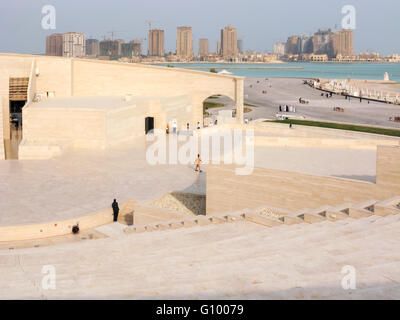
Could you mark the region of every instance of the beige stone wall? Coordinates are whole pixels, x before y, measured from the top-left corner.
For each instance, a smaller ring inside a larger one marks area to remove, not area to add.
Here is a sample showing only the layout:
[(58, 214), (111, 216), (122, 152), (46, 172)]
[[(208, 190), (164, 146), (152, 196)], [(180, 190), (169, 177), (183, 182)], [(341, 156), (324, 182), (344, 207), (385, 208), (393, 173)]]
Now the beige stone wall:
[(286, 137), (271, 137), (257, 136), (255, 139), (255, 146), (282, 147), (305, 148), (342, 149), (351, 148), (349, 149), (376, 150), (377, 146), (382, 145), (400, 146), (399, 140), (386, 139), (383, 137), (375, 140), (372, 138), (368, 140), (366, 139), (358, 139), (328, 138), (308, 138)]
[(55, 97), (67, 97), (72, 95), (72, 62), (71, 64), (72, 59), (67, 58), (53, 57), (39, 56), (35, 57), (36, 67), (40, 74), (36, 78), (36, 85), (37, 93), (46, 95), (46, 92), (54, 92)]
[[(52, 147), (58, 145), (62, 147), (85, 148), (103, 148), (121, 143), (145, 135), (145, 117), (154, 117), (155, 123), (155, 128), (165, 130), (167, 122), (176, 119), (178, 124), (178, 129), (186, 129), (186, 121), (193, 117), (190, 97), (186, 96), (132, 100), (131, 105), (105, 109), (83, 109), (71, 107), (41, 107), (32, 102), (23, 109), (24, 129), (24, 139), (20, 146), (20, 157), (26, 159), (30, 157), (36, 158), (47, 158), (51, 154), (42, 148), (46, 146)], [(36, 149), (38, 155), (33, 154)], [(76, 100), (71, 99), (71, 104)], [(45, 155), (40, 155), (45, 151)]]
[[(180, 103), (175, 100), (150, 103), (149, 109), (145, 116), (154, 116), (156, 128), (165, 129), (167, 122), (174, 119), (178, 121), (178, 129), (185, 129), (188, 122), (191, 128), (196, 128), (197, 122), (203, 123), (203, 101), (211, 95), (220, 94), (227, 96), (236, 101), (238, 112), (238, 121), (243, 122), (243, 78), (175, 68), (169, 68), (136, 64), (128, 64), (90, 60), (43, 56), (8, 54), (0, 54), (0, 66), (1, 74), (4, 79), (11, 77), (30, 77), (28, 92), (28, 102), (32, 101), (36, 94), (42, 94), (45, 98), (48, 92), (53, 93), (55, 97), (84, 96), (126, 96), (124, 95), (155, 97), (168, 97), (187, 96), (187, 101)], [(28, 113), (23, 117), (24, 125), (24, 142), (32, 141), (39, 137), (45, 137), (49, 140), (55, 141), (64, 138), (65, 132), (54, 132), (63, 128), (65, 120), (55, 121), (53, 126), (49, 127), (48, 116)], [(4, 106), (8, 103), (8, 83), (0, 79), (0, 101)], [(139, 128), (138, 132), (144, 132), (144, 114), (140, 113), (140, 119), (132, 119), (134, 128)], [(10, 136), (8, 122), (2, 130), (3, 136)], [(8, 118), (7, 114), (3, 114), (3, 120)], [(3, 107), (4, 112), (8, 112), (8, 107)], [(45, 132), (45, 128), (56, 131)], [(97, 145), (99, 140), (95, 140), (92, 144)], [(65, 119), (74, 120), (69, 115)], [(96, 127), (93, 135), (98, 135)], [(3, 102), (2, 94), (7, 102)], [(40, 129), (40, 123), (45, 124)], [(126, 131), (131, 130), (128, 125)], [(88, 141), (82, 141), (83, 145)], [(37, 121), (36, 125), (31, 123)], [(92, 119), (87, 120), (91, 123)], [(30, 137), (31, 133), (35, 135)]]
[(0, 73), (0, 160), (5, 159), (4, 139), (10, 138), (9, 117), (9, 106), (8, 102), (9, 88), (9, 81), (7, 73)]
[(9, 120), (10, 116), (9, 111), (9, 77), (29, 77), (32, 70), (32, 65), (34, 61), (33, 56), (16, 55), (4, 54), (0, 54), (0, 123), (0, 159), (4, 159), (5, 155), (4, 144), (4, 139), (10, 139), (10, 127)]
[(170, 68), (132, 64), (125, 64), (109, 62), (82, 60), (73, 60), (73, 82), (72, 93), (77, 96), (88, 95), (122, 95), (131, 94), (134, 96), (171, 96), (188, 95), (192, 97), (192, 105), (194, 109), (193, 122), (202, 121), (203, 117), (202, 110), (203, 101), (211, 95), (220, 94), (225, 95), (236, 101), (238, 106), (243, 107), (243, 78), (224, 76), (203, 72)]
[[(107, 113), (105, 118), (106, 120), (106, 127), (105, 131), (106, 143), (107, 146), (114, 145), (118, 144), (124, 141), (128, 141), (135, 137), (140, 136), (145, 134), (145, 124), (144, 115), (138, 114), (138, 108), (137, 106), (126, 106), (128, 107), (121, 108), (108, 112)], [(141, 107), (140, 110), (144, 110)]]
[(32, 107), (29, 105), (23, 108), (24, 130), (24, 144), (32, 143), (51, 144), (67, 144), (73, 147), (94, 148), (101, 148), (105, 147), (105, 112), (102, 110), (96, 110), (65, 108), (46, 108)]
[(207, 171), (207, 214), (212, 214), (236, 211), (248, 208), (253, 209), (264, 206), (268, 206), (286, 210), (295, 211), (306, 208), (313, 209), (326, 205), (334, 206), (346, 203), (357, 203), (372, 199), (383, 200), (400, 195), (400, 165), (400, 147), (386, 146), (379, 146), (377, 162), (377, 184), (352, 180), (326, 177), (259, 168), (255, 168), (252, 175), (244, 176), (235, 175), (235, 166), (208, 166)]
[(3, 105), (1, 97), (0, 98), (0, 160), (4, 160), (5, 158), (4, 137), (3, 132)]
[(377, 163), (377, 184), (383, 188), (392, 189), (397, 189), (398, 196), (400, 193), (400, 147), (388, 147), (378, 146)]
[(0, 70), (2, 74), (8, 73), (9, 76), (14, 77), (30, 77), (32, 73), (36, 74), (36, 68), (39, 72), (38, 76), (35, 75), (36, 83), (34, 88), (36, 92), (32, 91), (32, 94), (36, 93), (43, 94), (49, 91), (54, 92), (56, 97), (62, 97), (71, 96), (72, 78), (71, 79), (72, 69), (71, 59), (58, 57), (39, 56), (8, 54), (0, 54)]
[(3, 54), (0, 53), (0, 74), (7, 74), (12, 77), (29, 77), (32, 63), (34, 59), (34, 56), (27, 55), (23, 55)]
[(112, 223), (113, 219), (112, 210), (110, 209), (95, 214), (68, 220), (51, 222), (33, 225), (12, 226), (0, 227), (0, 242), (17, 241), (38, 239), (63, 235), (72, 233), (72, 226), (79, 222), (80, 230), (87, 230), (106, 224)]
[(36, 60), (32, 61), (29, 79), (27, 97), (27, 103), (29, 103), (33, 101), (35, 97), (36, 91), (37, 93), (36, 78), (37, 80), (36, 73)]

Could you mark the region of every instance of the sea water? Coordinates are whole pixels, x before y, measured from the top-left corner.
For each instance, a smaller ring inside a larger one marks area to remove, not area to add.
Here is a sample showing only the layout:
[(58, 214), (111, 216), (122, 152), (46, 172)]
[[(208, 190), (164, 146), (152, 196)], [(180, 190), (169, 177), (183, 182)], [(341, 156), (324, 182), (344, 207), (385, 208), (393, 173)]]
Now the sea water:
[[(217, 68), (218, 72), (225, 69), (234, 75), (247, 77), (268, 78), (323, 78), (334, 79), (338, 78), (345, 79), (349, 78), (354, 79), (383, 80), (385, 72), (388, 72), (390, 80), (392, 80), (400, 82), (400, 63), (334, 63), (292, 62), (294, 63), (272, 64), (245, 64), (235, 63), (237, 64), (221, 63), (166, 63), (161, 65), (165, 66), (170, 65), (174, 67), (192, 69), (200, 71), (209, 72), (209, 69), (195, 69), (196, 67)], [(258, 67), (270, 67), (274, 68), (287, 67), (300, 67), (304, 69), (251, 69), (249, 67), (253, 68)], [(229, 69), (231, 67), (249, 68), (250, 69)]]

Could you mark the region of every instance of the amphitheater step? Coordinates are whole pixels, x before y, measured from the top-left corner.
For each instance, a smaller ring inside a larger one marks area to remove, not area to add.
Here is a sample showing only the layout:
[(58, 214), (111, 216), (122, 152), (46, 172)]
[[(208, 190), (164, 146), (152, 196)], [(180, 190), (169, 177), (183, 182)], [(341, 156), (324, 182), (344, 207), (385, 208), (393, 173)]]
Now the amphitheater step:
[(386, 206), (392, 206), (396, 207), (400, 209), (400, 196), (398, 196), (382, 201), (380, 201), (376, 203), (377, 205)]
[(349, 218), (349, 215), (345, 213), (341, 212), (337, 212), (328, 210), (322, 213), (320, 213), (320, 215), (330, 221), (332, 221), (334, 222), (338, 220), (343, 220)]
[(373, 215), (373, 212), (364, 209), (360, 209), (352, 207), (350, 208), (349, 209), (349, 217), (355, 219), (357, 219), (369, 217)]
[(201, 216), (203, 217), (199, 217), (194, 220), (196, 221), (197, 225), (201, 226), (208, 225), (212, 223), (212, 221), (209, 217)]
[(243, 217), (239, 215), (224, 215), (223, 217), (226, 221), (227, 222), (234, 222), (238, 221), (243, 220)]
[(353, 204), (349, 203), (345, 203), (331, 208), (329, 211), (333, 212), (337, 212), (342, 213), (349, 215), (349, 208), (353, 206)]
[(186, 228), (193, 227), (198, 225), (196, 220), (184, 220), (183, 222), (182, 220), (183, 227)]
[(379, 201), (375, 200), (369, 200), (367, 201), (353, 205), (352, 208), (356, 209), (365, 210), (373, 213), (374, 212), (374, 208), (375, 204)]
[(304, 213), (297, 216), (301, 219), (305, 221), (303, 222), (310, 223), (310, 224), (322, 222), (326, 220), (326, 218), (322, 217), (323, 216), (308, 213)]
[(311, 210), (308, 212), (307, 213), (315, 215), (318, 215), (324, 217), (326, 216), (327, 211), (331, 210), (333, 208), (330, 206), (323, 206), (317, 209)]
[(304, 220), (300, 219), (301, 218), (286, 215), (279, 219), (286, 225), (291, 225), (304, 223)]
[[(57, 268), (57, 290), (44, 293), (45, 298), (76, 298), (82, 296), (82, 292), (94, 298), (104, 298), (105, 292), (118, 298), (167, 297), (205, 297), (212, 292), (216, 298), (232, 298), (235, 294), (239, 298), (281, 298), (281, 296), (262, 293), (274, 290), (276, 285), (280, 285), (279, 290), (284, 290), (284, 298), (297, 297), (300, 292), (302, 298), (332, 297), (343, 298), (347, 297), (337, 280), (343, 265), (349, 263), (357, 267), (357, 291), (370, 288), (380, 290), (379, 297), (391, 299), (399, 296), (398, 290), (383, 294), (385, 288), (399, 280), (398, 275), (400, 256), (396, 249), (399, 243), (397, 236), (400, 223), (400, 215), (391, 215), (387, 217), (371, 216), (364, 219), (312, 224), (300, 224), (266, 229), (251, 223), (243, 222), (239, 223), (211, 224), (201, 230), (199, 226), (194, 231), (182, 229), (174, 231), (143, 234), (137, 237), (128, 237), (124, 240), (110, 238), (79, 244), (70, 244), (56, 248), (49, 247), (0, 254), (1, 262), (9, 280), (0, 279), (0, 286), (5, 289), (0, 295), (4, 298), (38, 297), (43, 291), (37, 290), (41, 280), (40, 269), (44, 263), (55, 264)], [(286, 289), (294, 282), (302, 284), (293, 292)], [(226, 281), (231, 281), (233, 286), (228, 292), (225, 288)], [(373, 292), (363, 298), (377, 298), (377, 293)], [(129, 284), (125, 279), (131, 279), (136, 285)], [(151, 278), (142, 276), (151, 273)], [(238, 269), (241, 273), (238, 279)], [(237, 293), (244, 288), (243, 293)]]
[(245, 219), (247, 221), (258, 224), (263, 225), (269, 227), (273, 227), (278, 226), (284, 224), (278, 219), (276, 219), (271, 217), (267, 217), (259, 214), (251, 213), (246, 213), (242, 215)]
[(118, 222), (113, 222), (115, 223), (105, 225), (95, 228), (95, 230), (109, 237), (116, 237), (120, 236), (124, 233), (126, 228), (127, 228), (126, 225), (122, 224)]
[(170, 229), (177, 229), (182, 228), (184, 227), (183, 222), (184, 221), (180, 221), (178, 222), (172, 222), (168, 224)]
[(399, 214), (400, 212), (400, 197), (398, 196), (382, 201), (380, 201), (375, 204), (374, 211), (375, 214), (381, 216), (385, 216), (395, 214)]
[(393, 206), (387, 206), (379, 205), (375, 205), (374, 215), (385, 216), (399, 214), (400, 214), (400, 209), (397, 208)]
[(148, 232), (154, 231), (173, 230), (183, 228), (189, 228), (197, 226), (204, 226), (214, 224), (219, 224), (239, 221), (243, 219), (239, 216), (233, 215), (226, 215), (222, 216), (198, 216), (195, 218), (184, 220), (180, 220), (144, 225), (138, 225), (132, 226), (125, 228), (125, 234)]
[(223, 217), (219, 217), (213, 216), (214, 217), (210, 217), (209, 219), (211, 223), (216, 224), (227, 222)]
[(158, 223), (160, 224), (156, 224), (155, 226), (157, 229), (158, 230), (166, 230), (170, 229), (170, 227), (168, 223)]

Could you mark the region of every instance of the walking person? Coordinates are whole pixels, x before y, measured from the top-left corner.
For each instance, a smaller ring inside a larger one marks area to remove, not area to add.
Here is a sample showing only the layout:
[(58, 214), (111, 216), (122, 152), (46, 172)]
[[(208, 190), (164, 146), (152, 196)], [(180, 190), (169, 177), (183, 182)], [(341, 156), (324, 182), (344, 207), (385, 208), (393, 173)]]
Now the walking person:
[(119, 209), (118, 203), (115, 198), (112, 204), (112, 205), (114, 220), (112, 221), (117, 222), (118, 219)]
[(200, 122), (198, 122), (197, 125), (197, 129), (200, 130), (201, 129)]
[(200, 156), (200, 155), (199, 153), (196, 160), (196, 165), (195, 169), (196, 173), (198, 170), (201, 174), (202, 170), (200, 168), (201, 161)]
[(177, 132), (177, 124), (176, 120), (174, 120), (172, 125), (173, 127), (173, 134), (176, 134)]

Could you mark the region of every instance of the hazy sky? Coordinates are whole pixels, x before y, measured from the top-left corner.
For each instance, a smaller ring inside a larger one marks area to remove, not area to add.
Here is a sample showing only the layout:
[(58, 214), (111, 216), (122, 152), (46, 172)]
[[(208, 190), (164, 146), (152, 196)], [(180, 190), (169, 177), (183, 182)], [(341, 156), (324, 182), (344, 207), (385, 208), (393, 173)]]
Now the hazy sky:
[[(197, 53), (198, 38), (208, 38), (210, 42), (210, 50), (215, 50), (215, 42), (220, 36), (220, 30), (229, 23), (238, 29), (239, 38), (243, 39), (245, 50), (272, 51), (273, 44), (278, 41), (285, 41), (289, 35), (313, 33), (320, 28), (334, 28), (336, 24), (341, 25), (342, 16), (341, 9), (344, 5), (353, 5), (356, 9), (355, 51), (377, 51), (385, 54), (400, 53), (400, 41), (399, 37), (400, 27), (400, 0), (283, 0), (121, 0), (0, 0), (0, 52), (35, 53), (45, 53), (45, 36), (55, 32), (61, 33), (70, 31), (83, 32), (89, 37), (101, 39), (105, 36), (110, 37), (109, 31), (116, 30), (116, 36), (123, 39), (146, 38), (148, 28), (147, 21), (152, 21), (153, 27), (162, 27), (165, 31), (165, 41), (166, 51), (175, 51), (176, 43), (176, 27), (182, 25), (192, 26), (195, 51)], [(56, 30), (43, 30), (41, 26), (42, 15), (41, 11), (43, 6), (50, 4), (56, 8)]]

